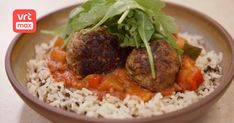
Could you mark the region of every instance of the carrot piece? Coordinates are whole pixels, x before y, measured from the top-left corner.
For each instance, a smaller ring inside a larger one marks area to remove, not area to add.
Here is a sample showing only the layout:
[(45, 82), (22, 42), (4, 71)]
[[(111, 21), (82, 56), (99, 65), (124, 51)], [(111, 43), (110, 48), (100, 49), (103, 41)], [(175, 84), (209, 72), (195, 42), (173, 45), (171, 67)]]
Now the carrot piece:
[(87, 83), (87, 87), (89, 88), (96, 89), (98, 88), (103, 78), (101, 75), (93, 74), (92, 75), (88, 75), (85, 79)]
[(62, 46), (64, 42), (63, 38), (62, 38), (58, 36), (57, 36), (54, 43), (53, 47), (61, 47)]

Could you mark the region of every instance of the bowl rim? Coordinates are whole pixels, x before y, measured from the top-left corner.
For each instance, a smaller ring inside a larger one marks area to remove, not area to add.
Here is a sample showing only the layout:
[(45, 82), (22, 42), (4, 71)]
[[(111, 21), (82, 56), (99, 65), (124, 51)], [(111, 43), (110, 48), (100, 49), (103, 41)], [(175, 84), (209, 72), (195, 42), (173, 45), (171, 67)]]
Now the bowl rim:
[[(30, 101), (40, 107), (50, 112), (52, 112), (58, 115), (67, 117), (71, 119), (78, 120), (93, 122), (111, 122), (115, 123), (120, 122), (138, 122), (157, 121), (164, 120), (168, 118), (171, 118), (176, 117), (180, 115), (185, 114), (194, 110), (209, 102), (228, 88), (228, 87), (231, 83), (234, 77), (234, 42), (232, 38), (228, 32), (216, 21), (210, 17), (198, 11), (182, 5), (171, 2), (164, 2), (168, 5), (183, 9), (191, 13), (195, 14), (199, 17), (205, 20), (221, 33), (222, 33), (227, 40), (226, 41), (230, 47), (232, 52), (231, 56), (232, 56), (231, 66), (228, 71), (226, 76), (228, 76), (222, 80), (224, 83), (219, 85), (214, 91), (204, 98), (200, 99), (199, 101), (192, 104), (184, 108), (164, 114), (156, 116), (140, 118), (121, 119), (117, 119), (109, 118), (111, 119), (104, 118), (86, 117), (88, 116), (81, 115), (51, 106), (48, 104), (42, 101), (30, 94), (26, 88), (21, 85), (14, 74), (12, 69), (12, 65), (10, 64), (11, 60), (11, 57), (13, 49), (17, 43), (18, 39), (21, 39), (19, 38), (25, 34), (20, 33), (16, 35), (10, 44), (7, 50), (5, 57), (5, 69), (9, 80), (11, 84), (15, 90), (20, 96), (24, 96), (25, 97)], [(37, 22), (43, 20), (44, 18), (49, 16), (57, 12), (73, 7), (81, 5), (82, 3), (74, 5), (70, 6), (69, 6), (53, 11), (38, 19)]]

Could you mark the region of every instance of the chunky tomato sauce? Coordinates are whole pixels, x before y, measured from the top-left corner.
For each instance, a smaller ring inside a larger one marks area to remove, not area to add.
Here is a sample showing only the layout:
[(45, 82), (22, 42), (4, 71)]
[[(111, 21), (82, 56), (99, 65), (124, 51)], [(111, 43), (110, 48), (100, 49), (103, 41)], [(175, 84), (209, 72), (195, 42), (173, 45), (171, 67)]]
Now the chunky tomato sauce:
[[(95, 92), (98, 96), (100, 101), (104, 95), (108, 93), (113, 96), (119, 97), (120, 99), (124, 99), (127, 94), (134, 95), (140, 97), (142, 100), (147, 101), (153, 96), (153, 92), (143, 88), (130, 79), (125, 68), (120, 68), (110, 73), (105, 75), (99, 74), (93, 74), (89, 75), (84, 78), (78, 75), (68, 67), (66, 60), (66, 52), (60, 48), (64, 41), (60, 38), (58, 38), (55, 43), (54, 46), (48, 54), (47, 59), (47, 64), (49, 68), (51, 73), (56, 81), (63, 82), (66, 87), (76, 88), (79, 89), (83, 88), (87, 88)], [(166, 89), (161, 92), (164, 96), (170, 96), (173, 92), (177, 91), (192, 90), (196, 90), (199, 86), (204, 80), (200, 70), (195, 66), (195, 61), (189, 57), (185, 56), (182, 59), (182, 65), (180, 70), (178, 74), (177, 82), (172, 86)]]

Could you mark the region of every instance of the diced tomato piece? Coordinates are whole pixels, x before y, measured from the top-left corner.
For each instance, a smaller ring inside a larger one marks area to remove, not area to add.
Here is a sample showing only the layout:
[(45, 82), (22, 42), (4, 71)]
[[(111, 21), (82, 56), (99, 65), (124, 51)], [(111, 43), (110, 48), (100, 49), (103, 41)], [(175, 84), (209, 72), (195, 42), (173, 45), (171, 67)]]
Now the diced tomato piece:
[(204, 80), (203, 76), (200, 69), (197, 68), (194, 73), (194, 78), (197, 82), (198, 85), (202, 84)]
[(86, 83), (87, 81), (87, 86), (88, 88), (97, 89), (99, 86), (103, 78), (101, 75), (93, 74), (92, 75), (88, 75), (85, 79)]
[(184, 89), (182, 90), (196, 90), (200, 85), (201, 84), (203, 83), (204, 79), (202, 75), (201, 70), (197, 67), (195, 65), (195, 61), (190, 58), (191, 57), (185, 56), (184, 56), (182, 60), (182, 66), (178, 76), (178, 81), (179, 85)]

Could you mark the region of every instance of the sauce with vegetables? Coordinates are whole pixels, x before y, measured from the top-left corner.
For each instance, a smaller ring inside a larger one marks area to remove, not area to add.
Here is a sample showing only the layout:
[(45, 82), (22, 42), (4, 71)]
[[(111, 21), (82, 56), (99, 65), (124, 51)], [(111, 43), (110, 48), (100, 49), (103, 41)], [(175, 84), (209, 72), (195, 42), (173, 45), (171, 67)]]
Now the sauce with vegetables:
[[(77, 74), (69, 68), (66, 59), (67, 52), (60, 48), (62, 40), (61, 38), (57, 38), (53, 48), (49, 51), (47, 58), (47, 64), (55, 80), (59, 82), (64, 82), (65, 87), (70, 87), (79, 89), (83, 88), (87, 88), (95, 92), (99, 98), (101, 100), (104, 95), (108, 93), (113, 96), (119, 97), (120, 99), (124, 99), (128, 94), (137, 96), (141, 98), (142, 100), (147, 101), (151, 99), (154, 93), (154, 92), (144, 88), (136, 83), (129, 75), (127, 70), (124, 68), (118, 68), (111, 72), (106, 74), (90, 74), (83, 78)], [(184, 56), (182, 59), (182, 65), (178, 75), (177, 82), (173, 85), (161, 91), (164, 96), (170, 96), (173, 92), (177, 91), (192, 90), (196, 90), (203, 81), (204, 81), (201, 72), (195, 65), (195, 61), (188, 56)]]

